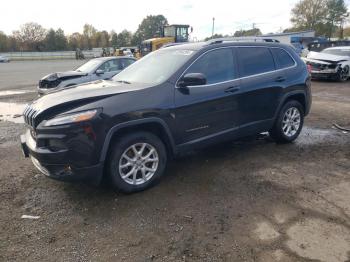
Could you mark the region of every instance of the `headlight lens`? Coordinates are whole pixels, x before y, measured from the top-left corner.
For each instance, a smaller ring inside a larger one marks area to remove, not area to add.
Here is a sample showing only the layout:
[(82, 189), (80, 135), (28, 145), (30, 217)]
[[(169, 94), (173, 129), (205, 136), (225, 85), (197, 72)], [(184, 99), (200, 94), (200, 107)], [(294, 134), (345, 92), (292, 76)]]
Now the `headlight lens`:
[(72, 123), (76, 123), (86, 121), (92, 119), (97, 113), (97, 109), (93, 110), (90, 110), (72, 114), (68, 115), (64, 115), (56, 117), (45, 122), (44, 126), (48, 127), (49, 126), (54, 126), (67, 124)]

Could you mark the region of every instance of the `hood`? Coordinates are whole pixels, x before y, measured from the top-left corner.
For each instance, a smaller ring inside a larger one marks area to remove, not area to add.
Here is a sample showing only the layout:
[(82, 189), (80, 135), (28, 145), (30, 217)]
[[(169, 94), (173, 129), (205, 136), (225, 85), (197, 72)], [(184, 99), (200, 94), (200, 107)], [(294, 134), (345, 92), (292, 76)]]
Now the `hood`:
[(330, 54), (322, 53), (312, 51), (307, 55), (307, 59), (313, 60), (317, 60), (322, 61), (328, 63), (336, 63), (348, 60), (350, 60), (350, 58), (345, 56), (341, 56), (335, 55)]
[(41, 80), (55, 81), (55, 80), (59, 79), (63, 80), (66, 79), (75, 78), (88, 75), (84, 72), (72, 71), (67, 71), (65, 72), (60, 72), (54, 73), (44, 76)]
[(120, 83), (109, 81), (100, 80), (93, 82), (76, 86), (51, 93), (36, 100), (29, 106), (41, 113), (45, 111), (50, 111), (54, 115), (58, 114), (65, 108), (74, 108), (84, 104), (102, 99), (107, 97), (129, 92), (136, 91), (145, 88), (145, 84), (130, 84)]

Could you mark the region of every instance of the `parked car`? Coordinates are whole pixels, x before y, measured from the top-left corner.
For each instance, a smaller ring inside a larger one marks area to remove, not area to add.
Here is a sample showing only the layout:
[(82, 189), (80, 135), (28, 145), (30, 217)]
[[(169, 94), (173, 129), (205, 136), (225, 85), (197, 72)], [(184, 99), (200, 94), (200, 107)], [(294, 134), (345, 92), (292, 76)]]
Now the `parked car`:
[(311, 51), (304, 60), (311, 70), (312, 78), (319, 79), (330, 79), (337, 80), (342, 82), (348, 80), (350, 77), (350, 46), (338, 47), (333, 47), (325, 49), (320, 52), (315, 52)]
[(6, 63), (4, 62), (9, 63), (10, 61), (10, 59), (8, 57), (4, 56), (0, 56), (0, 62), (2, 62)]
[(173, 46), (153, 52), (139, 60), (108, 81), (101, 81), (83, 85), (45, 96), (28, 105), (23, 114), (28, 128), (25, 134), (21, 136), (22, 146), (25, 156), (31, 157), (34, 164), (40, 171), (50, 177), (61, 180), (86, 180), (98, 184), (103, 174), (108, 175), (112, 184), (117, 190), (130, 193), (146, 189), (155, 184), (163, 174), (168, 160), (186, 151), (223, 141), (235, 139), (268, 131), (273, 139), (281, 144), (294, 141), (300, 134), (305, 116), (309, 113), (311, 103), (310, 84), (310, 77), (305, 64), (290, 46), (276, 43), (221, 41), (194, 43)]
[(109, 79), (136, 61), (136, 59), (129, 57), (102, 57), (98, 58), (92, 59), (78, 67), (78, 68), (72, 71), (52, 73), (44, 77), (39, 81), (38, 90), (39, 95), (43, 95), (67, 87), (74, 86), (80, 84), (102, 79)]

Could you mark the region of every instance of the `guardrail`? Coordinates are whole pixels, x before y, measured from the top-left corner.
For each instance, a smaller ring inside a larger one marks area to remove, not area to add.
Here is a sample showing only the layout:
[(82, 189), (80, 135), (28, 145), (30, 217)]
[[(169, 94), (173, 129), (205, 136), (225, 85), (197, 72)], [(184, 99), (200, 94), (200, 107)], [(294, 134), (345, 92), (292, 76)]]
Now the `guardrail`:
[[(4, 56), (8, 58), (13, 61), (34, 60), (57, 60), (70, 59), (74, 59), (77, 57), (75, 56), (76, 52), (74, 51), (58, 51), (56, 52), (16, 52), (0, 53), (0, 56)], [(85, 58), (88, 59), (92, 58), (99, 57), (101, 56), (102, 52), (98, 50), (85, 50), (83, 51), (82, 51)]]

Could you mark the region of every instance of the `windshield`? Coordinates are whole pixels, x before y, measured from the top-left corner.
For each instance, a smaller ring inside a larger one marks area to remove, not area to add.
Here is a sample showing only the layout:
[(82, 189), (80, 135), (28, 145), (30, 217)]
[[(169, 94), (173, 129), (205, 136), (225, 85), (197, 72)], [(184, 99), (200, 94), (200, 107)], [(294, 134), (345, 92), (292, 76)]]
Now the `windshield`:
[(74, 71), (83, 72), (84, 72), (88, 73), (95, 69), (100, 63), (100, 61), (93, 59), (83, 64)]
[(322, 53), (330, 54), (334, 55), (343, 56), (350, 56), (350, 48), (348, 49), (326, 49), (321, 52)]
[(189, 59), (193, 55), (194, 51), (188, 50), (175, 50), (163, 49), (151, 53), (147, 55), (143, 58), (133, 64), (111, 79), (114, 81), (119, 81), (127, 83), (139, 83), (154, 84), (158, 84), (165, 81)]
[(167, 26), (165, 27), (164, 28), (164, 36), (167, 37), (175, 37), (175, 27), (173, 26)]

